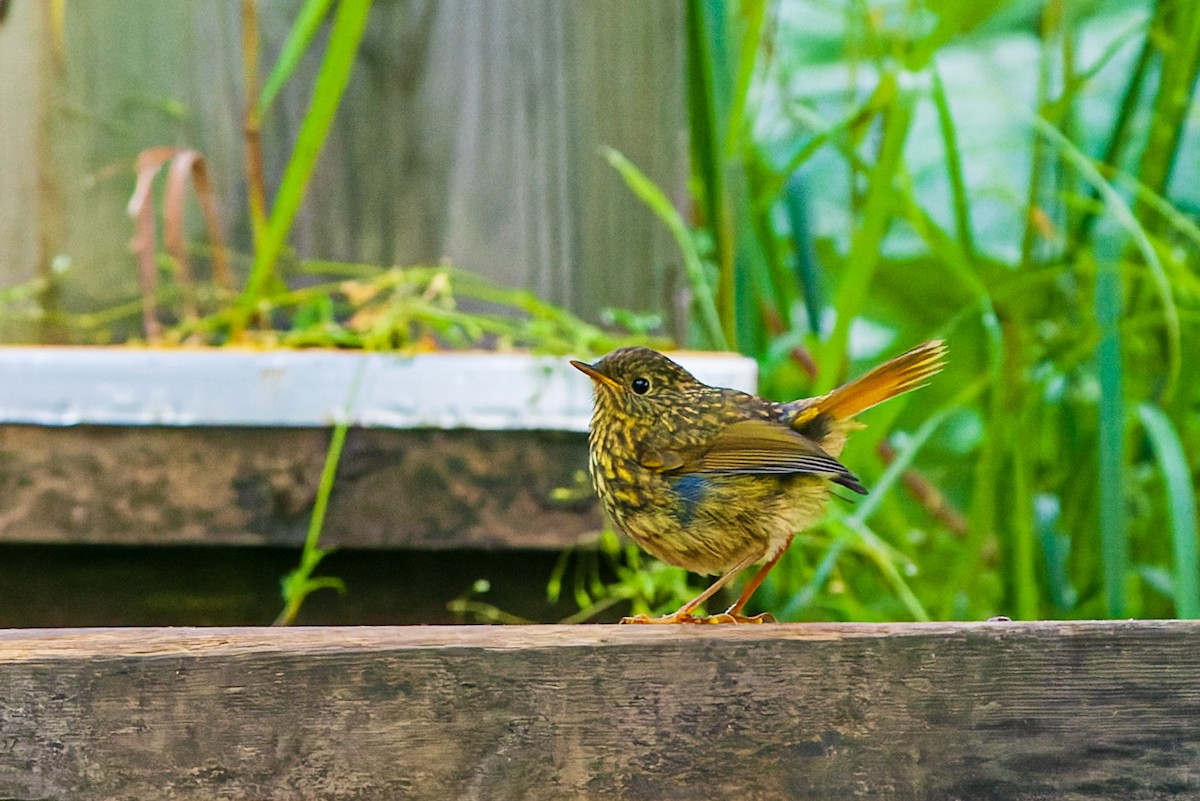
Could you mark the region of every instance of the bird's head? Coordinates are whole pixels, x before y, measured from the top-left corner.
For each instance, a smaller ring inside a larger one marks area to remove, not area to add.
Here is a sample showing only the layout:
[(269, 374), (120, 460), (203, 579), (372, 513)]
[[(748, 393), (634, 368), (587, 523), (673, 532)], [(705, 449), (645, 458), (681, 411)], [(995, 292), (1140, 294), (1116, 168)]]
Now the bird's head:
[(605, 408), (630, 413), (645, 412), (658, 408), (670, 408), (708, 388), (693, 377), (689, 372), (661, 353), (644, 347), (626, 347), (614, 351), (592, 364), (571, 360), (572, 365), (593, 379), (598, 412)]

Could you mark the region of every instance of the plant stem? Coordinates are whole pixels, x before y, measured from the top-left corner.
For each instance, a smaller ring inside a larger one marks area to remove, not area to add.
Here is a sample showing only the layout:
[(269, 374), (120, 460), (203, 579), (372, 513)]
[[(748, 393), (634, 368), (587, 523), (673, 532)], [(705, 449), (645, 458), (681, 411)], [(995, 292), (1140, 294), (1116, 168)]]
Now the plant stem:
[(305, 195), (305, 191), (347, 86), (371, 6), (371, 0), (341, 0), (335, 15), (326, 50), (316, 81), (310, 105), (300, 128), (295, 146), (284, 172), (263, 236), (256, 249), (250, 276), (239, 302), (239, 329), (253, 314), (259, 300), (274, 278), (277, 261)]
[[(914, 93), (909, 89), (900, 89), (884, 115), (882, 140), (877, 161), (869, 175), (869, 187), (860, 216), (861, 222), (852, 237), (845, 272), (841, 278), (835, 298), (836, 322), (830, 338), (823, 348), (817, 395), (830, 390), (837, 382), (843, 369), (848, 348), (850, 326), (863, 309), (882, 250), (882, 241), (888, 230), (893, 216), (895, 201), (895, 176), (901, 166), (904, 147), (912, 120)], [(895, 81), (895, 76), (889, 73), (880, 80)]]

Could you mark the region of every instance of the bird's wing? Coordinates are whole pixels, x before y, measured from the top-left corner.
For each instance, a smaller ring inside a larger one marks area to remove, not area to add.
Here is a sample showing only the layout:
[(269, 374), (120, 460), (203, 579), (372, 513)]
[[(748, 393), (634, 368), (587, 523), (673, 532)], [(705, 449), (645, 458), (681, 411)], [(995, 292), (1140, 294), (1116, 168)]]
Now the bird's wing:
[(724, 474), (808, 474), (824, 476), (856, 492), (865, 494), (865, 489), (848, 469), (809, 438), (768, 419), (750, 419), (735, 422), (725, 427), (712, 441), (699, 445), (644, 453), (641, 461), (642, 465), (662, 472)]

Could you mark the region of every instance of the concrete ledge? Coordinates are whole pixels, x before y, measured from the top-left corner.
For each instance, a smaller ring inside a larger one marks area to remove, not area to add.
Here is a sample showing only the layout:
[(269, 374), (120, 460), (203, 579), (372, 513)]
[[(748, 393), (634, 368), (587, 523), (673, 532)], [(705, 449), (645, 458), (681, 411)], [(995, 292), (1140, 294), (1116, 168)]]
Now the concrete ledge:
[[(0, 423), (48, 425), (129, 425), (323, 427), (344, 420), (360, 427), (586, 431), (591, 409), (591, 382), (561, 358), (512, 353), (454, 352), (408, 356), (396, 354), (322, 350), (256, 351), (229, 349), (142, 350), (131, 348), (0, 347)], [(758, 371), (753, 360), (731, 354), (682, 353), (677, 359), (706, 383), (754, 391)], [(360, 386), (352, 404), (352, 389), (358, 381)]]

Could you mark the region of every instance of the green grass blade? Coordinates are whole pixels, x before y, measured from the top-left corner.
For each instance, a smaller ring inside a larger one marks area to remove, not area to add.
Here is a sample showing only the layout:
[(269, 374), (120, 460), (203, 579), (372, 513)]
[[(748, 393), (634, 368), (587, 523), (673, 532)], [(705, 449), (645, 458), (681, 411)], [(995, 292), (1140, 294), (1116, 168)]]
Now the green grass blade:
[[(901, 169), (904, 147), (911, 126), (915, 99), (913, 90), (901, 89), (884, 116), (882, 139), (878, 159), (869, 174), (867, 194), (858, 224), (852, 236), (845, 270), (840, 279), (834, 302), (836, 317), (834, 330), (822, 349), (820, 363), (822, 367), (815, 394), (822, 394), (832, 389), (839, 379), (848, 348), (850, 326), (862, 311), (868, 296), (884, 238), (893, 218), (895, 203), (895, 175)], [(894, 76), (884, 76), (883, 80), (894, 80)]]
[(798, 176), (787, 183), (783, 196), (783, 204), (787, 217), (794, 246), (794, 271), (803, 295), (803, 300), (811, 333), (818, 334), (820, 329), (821, 297), (821, 284), (819, 268), (813, 252), (811, 232), (809, 227), (806, 183)]
[(746, 132), (745, 119), (751, 84), (759, 54), (761, 40), (766, 19), (766, 0), (742, 0), (738, 12), (742, 25), (739, 47), (737, 54), (737, 72), (731, 91), (725, 137), (725, 153), (731, 157), (740, 151), (741, 136)]
[(669, 230), (683, 258), (688, 280), (692, 291), (692, 298), (700, 318), (700, 322), (712, 346), (721, 349), (729, 347), (704, 266), (688, 227), (669, 199), (655, 183), (621, 153), (610, 147), (602, 147), (601, 152), (608, 162), (620, 175), (631, 191), (640, 198)]
[(1107, 614), (1113, 618), (1125, 617), (1127, 613), (1126, 583), (1128, 572), (1130, 546), (1126, 521), (1124, 482), (1125, 452), (1124, 440), (1125, 406), (1123, 391), (1124, 374), (1119, 327), (1122, 303), (1119, 267), (1114, 256), (1102, 257), (1096, 277), (1095, 315), (1102, 335), (1097, 350), (1099, 389), (1098, 418), (1098, 472), (1100, 519), (1101, 558)]
[(903, 605), (915, 621), (926, 622), (931, 618), (898, 569), (892, 551), (882, 539), (863, 523), (853, 518), (848, 518), (845, 523), (859, 541), (860, 550), (873, 562), (890, 585)]
[(1164, 412), (1154, 404), (1144, 403), (1137, 407), (1138, 415), (1158, 461), (1163, 475), (1169, 506), (1174, 557), (1174, 577), (1173, 588), (1176, 616), (1180, 618), (1200, 618), (1200, 556), (1197, 544), (1197, 524), (1196, 489), (1193, 483), (1191, 471), (1183, 445), (1173, 424)]
[[(1154, 28), (1159, 17), (1167, 11), (1167, 3), (1158, 3), (1155, 10), (1155, 17), (1147, 30), (1136, 60), (1129, 74), (1100, 163), (1112, 168), (1120, 164), (1134, 127), (1133, 122), (1140, 107), (1141, 95), (1154, 50)], [(1094, 201), (1099, 200), (1099, 191), (1093, 186), (1088, 193), (1091, 202), (1079, 221), (1072, 237), (1074, 247), (1081, 247), (1089, 237), (1097, 216)]]
[(1157, 41), (1162, 53), (1159, 87), (1154, 100), (1153, 113), (1150, 118), (1150, 129), (1139, 167), (1139, 179), (1156, 193), (1165, 194), (1178, 153), (1189, 114), (1198, 71), (1200, 67), (1200, 8), (1194, 3), (1178, 2), (1172, 4), (1174, 13), (1169, 15), (1170, 24), (1169, 33)]
[(1106, 181), (1094, 162), (1052, 125), (1040, 117), (1034, 117), (1031, 124), (1039, 133), (1053, 144), (1067, 163), (1071, 164), (1087, 182), (1097, 190), (1116, 223), (1129, 234), (1149, 270), (1162, 304), (1167, 338), (1168, 372), (1162, 395), (1164, 402), (1169, 401), (1180, 376), (1182, 365), (1181, 327), (1178, 309), (1166, 271), (1148, 234), (1119, 193)]
[(906, 67), (915, 71), (923, 68), (934, 55), (949, 42), (956, 38), (965, 36), (982, 24), (995, 13), (1011, 3), (1007, 0), (940, 0), (928, 6), (930, 11), (935, 11), (938, 17), (937, 24), (927, 36), (912, 45), (906, 57)]
[(261, 245), (256, 251), (251, 273), (239, 304), (244, 313), (252, 310), (274, 276), (276, 263), (304, 197), (306, 189), (350, 77), (358, 48), (371, 6), (371, 0), (341, 0), (330, 32), (328, 44), (315, 84), (312, 99), (299, 131), (297, 140), (284, 172), (268, 221)]
[(801, 590), (792, 597), (779, 613), (779, 619), (790, 620), (813, 603), (818, 593), (828, 580), (845, 550), (851, 543), (852, 535), (847, 527), (841, 526), (837, 537), (829, 546), (819, 561), (809, 580)]
[(1132, 193), (1139, 203), (1161, 215), (1167, 226), (1180, 236), (1190, 240), (1193, 246), (1200, 249), (1200, 227), (1188, 215), (1181, 211), (1167, 199), (1155, 192), (1127, 173), (1117, 171), (1113, 176), (1114, 182)]
[(1011, 568), (1015, 607), (1018, 618), (1024, 620), (1034, 620), (1039, 617), (1036, 560), (1035, 512), (1030, 484), (1030, 455), (1026, 447), (1011, 447), (1012, 495), (1007, 513), (1011, 522)]
[(735, 342), (735, 235), (726, 183), (726, 164), (722, 123), (726, 121), (728, 91), (722, 91), (718, 84), (726, 75), (723, 46), (725, 42), (726, 12), (723, 3), (712, 0), (693, 0), (686, 4), (686, 36), (689, 142), (694, 174), (700, 189), (699, 201), (704, 224), (712, 233), (717, 269), (717, 290), (714, 300), (725, 341)]
[(334, 588), (344, 592), (344, 586), (340, 579), (329, 577), (312, 578), (311, 574), (328, 552), (320, 547), (320, 538), (322, 534), (329, 502), (344, 446), (365, 372), (365, 362), (360, 362), (352, 380), (343, 411), (343, 419), (335, 424), (326, 453), (302, 552), (299, 566), (283, 578), (281, 588), (285, 606), (275, 621), (275, 625), (288, 625), (293, 622), (305, 598), (313, 591), (323, 588)]
[(307, 0), (299, 12), (291, 28), (273, 69), (263, 87), (254, 109), (255, 116), (260, 119), (266, 114), (277, 95), (290, 78), (307, 51), (321, 24), (327, 16), (334, 0)]
[[(973, 401), (985, 385), (985, 380), (979, 380), (962, 389), (951, 401), (929, 416), (897, 451), (896, 455), (853, 512), (841, 524), (839, 533), (822, 556), (809, 581), (787, 604), (780, 612), (781, 619), (790, 619), (809, 605), (828, 579), (840, 558), (852, 541), (853, 536), (861, 537), (867, 522), (910, 466), (919, 451), (948, 416)], [(897, 572), (887, 576), (910, 611), (916, 619), (928, 619), (928, 615)]]
[(970, 209), (964, 180), (955, 124), (951, 114), (943, 83), (935, 62), (930, 64), (930, 70), (932, 77), (932, 95), (937, 114), (939, 128), (943, 141), (943, 148), (948, 176), (952, 195), (956, 234), (960, 245), (969, 259), (974, 257), (976, 250), (972, 228)]

